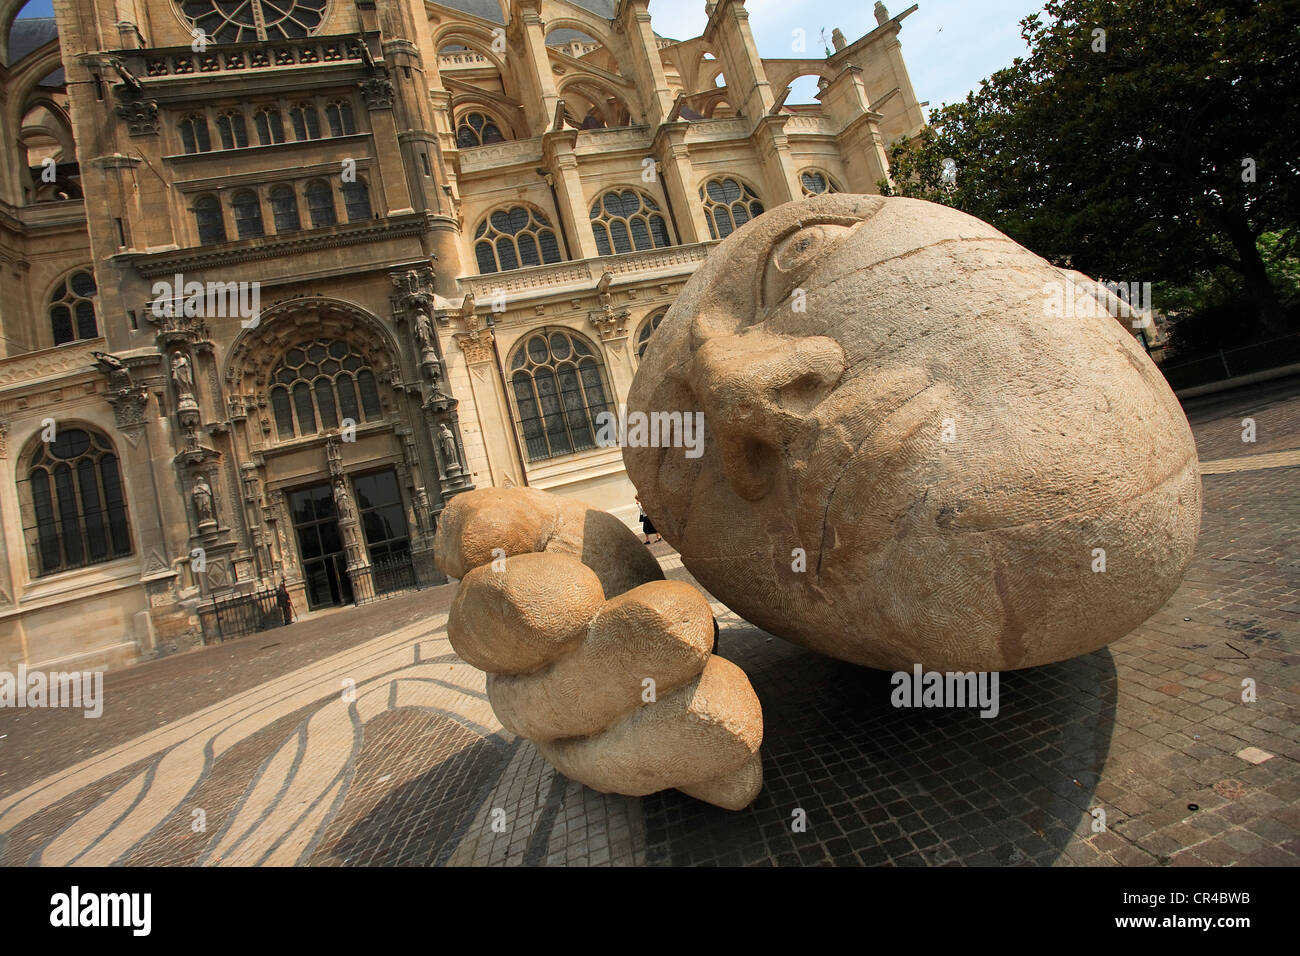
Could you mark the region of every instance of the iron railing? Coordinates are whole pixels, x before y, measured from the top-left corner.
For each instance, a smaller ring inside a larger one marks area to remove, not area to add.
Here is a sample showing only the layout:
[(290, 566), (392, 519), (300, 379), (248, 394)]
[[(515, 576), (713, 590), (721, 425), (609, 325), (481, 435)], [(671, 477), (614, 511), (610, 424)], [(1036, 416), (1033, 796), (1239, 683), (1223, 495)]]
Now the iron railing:
[(413, 590), (419, 590), (440, 582), (430, 554), (426, 551), (414, 556), (411, 552), (404, 552), (374, 561), (366, 567), (349, 570), (355, 603), (359, 605)]
[(229, 638), (243, 636), (281, 626), (285, 623), (283, 613), (277, 602), (275, 589), (263, 589), (243, 593), (214, 596), (199, 605), (198, 611), (204, 644), (209, 643), (213, 640), (223, 641)]
[(1170, 386), (1176, 391), (1300, 362), (1300, 334), (1291, 334), (1231, 349), (1221, 349), (1200, 358), (1163, 364), (1159, 366)]

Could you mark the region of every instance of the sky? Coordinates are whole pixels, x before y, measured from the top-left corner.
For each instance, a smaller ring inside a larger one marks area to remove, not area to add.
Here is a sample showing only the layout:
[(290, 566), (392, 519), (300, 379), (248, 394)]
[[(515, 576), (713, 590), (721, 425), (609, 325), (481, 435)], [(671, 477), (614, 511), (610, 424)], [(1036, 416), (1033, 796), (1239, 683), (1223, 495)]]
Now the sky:
[[(1019, 20), (1042, 9), (1042, 0), (916, 0), (919, 9), (903, 20), (899, 38), (917, 99), (934, 107), (964, 99), (985, 78), (1028, 51), (1020, 35)], [(850, 43), (876, 27), (874, 0), (746, 0), (750, 27), (761, 55), (770, 58), (822, 56), (833, 28), (839, 27)], [(704, 0), (649, 0), (652, 24), (658, 34), (680, 40), (699, 35), (705, 26)], [(811, 102), (816, 82), (804, 77), (788, 102)], [(795, 29), (805, 30), (808, 52), (801, 54), (790, 50)], [(903, 0), (885, 0), (890, 13), (896, 15), (912, 4)], [(820, 38), (824, 27), (827, 43)]]
[[(961, 100), (984, 79), (1027, 51), (1017, 23), (1025, 16), (1042, 8), (1041, 0), (917, 0), (920, 8), (903, 21), (899, 39), (917, 98), (933, 107)], [(761, 54), (771, 58), (820, 55), (823, 45), (820, 36), (824, 27), (828, 41), (832, 28), (839, 27), (851, 42), (875, 27), (874, 0), (747, 0), (750, 26)], [(703, 0), (649, 0), (652, 22), (658, 34), (680, 40), (700, 35), (706, 22)], [(811, 102), (816, 83), (804, 77), (788, 102)], [(52, 16), (52, 0), (32, 0), (22, 16)], [(791, 51), (793, 30), (805, 30), (807, 54)], [(886, 0), (891, 13), (898, 14), (911, 5), (902, 0)]]
[(20, 11), (19, 18), (27, 18), (52, 17), (53, 11), (52, 0), (32, 0)]

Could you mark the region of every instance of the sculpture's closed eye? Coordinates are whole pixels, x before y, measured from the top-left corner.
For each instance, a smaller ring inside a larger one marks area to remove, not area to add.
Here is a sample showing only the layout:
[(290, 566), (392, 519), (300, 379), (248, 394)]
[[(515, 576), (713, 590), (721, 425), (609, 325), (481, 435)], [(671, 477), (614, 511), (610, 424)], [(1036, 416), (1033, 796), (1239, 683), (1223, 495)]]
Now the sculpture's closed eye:
[(815, 266), (820, 262), (852, 231), (851, 227), (841, 224), (823, 222), (802, 227), (780, 239), (773, 246), (762, 269), (760, 307), (769, 309), (786, 299), (809, 275)]

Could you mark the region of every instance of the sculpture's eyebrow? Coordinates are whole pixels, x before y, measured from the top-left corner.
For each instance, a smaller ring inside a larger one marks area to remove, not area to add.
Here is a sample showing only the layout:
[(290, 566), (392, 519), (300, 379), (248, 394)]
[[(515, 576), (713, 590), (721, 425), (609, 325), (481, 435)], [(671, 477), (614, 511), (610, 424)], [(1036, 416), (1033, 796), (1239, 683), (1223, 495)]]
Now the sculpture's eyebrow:
[[(780, 231), (770, 240), (765, 251), (756, 258), (756, 270), (754, 286), (757, 290), (757, 305), (759, 309), (766, 307), (765, 296), (765, 274), (773, 255), (780, 244), (786, 239), (804, 229), (822, 225), (836, 225), (848, 227), (852, 230), (866, 221), (864, 217), (848, 215), (820, 215), (799, 219)], [(853, 233), (849, 231), (833, 241), (821, 254), (820, 258), (832, 252)]]

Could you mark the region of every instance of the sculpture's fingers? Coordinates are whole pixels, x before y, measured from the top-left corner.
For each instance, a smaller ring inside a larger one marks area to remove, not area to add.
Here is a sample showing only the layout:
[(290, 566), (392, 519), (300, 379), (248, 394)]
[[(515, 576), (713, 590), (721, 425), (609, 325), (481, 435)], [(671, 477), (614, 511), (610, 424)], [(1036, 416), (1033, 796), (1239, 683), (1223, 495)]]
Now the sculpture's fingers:
[(475, 568), (507, 556), (544, 551), (573, 555), (597, 573), (607, 596), (613, 597), (648, 581), (663, 579), (662, 569), (633, 532), (614, 516), (576, 501), (528, 488), (487, 488), (455, 495), (442, 513), (434, 542), (434, 557), (439, 568), (450, 577), (462, 578)]
[(525, 673), (539, 669), (572, 649), (585, 636), (589, 624), (605, 600), (596, 574), (575, 558), (564, 554), (521, 554), (470, 570), (461, 582), (448, 617), (448, 637), (457, 654), (472, 665), (490, 673)]
[(597, 573), (608, 597), (612, 598), (642, 584), (665, 579), (657, 559), (639, 538), (614, 515), (570, 499), (562, 499), (560, 507), (561, 517), (553, 537), (546, 546), (547, 551), (574, 554)]
[(435, 562), (451, 578), (464, 578), (471, 570), (491, 563), (494, 558), (543, 551), (559, 523), (559, 498), (528, 488), (485, 488), (463, 493), (452, 498), (440, 516), (433, 545)]
[[(699, 788), (704, 793), (719, 793), (718, 778), (741, 775), (752, 781), (752, 761), (762, 742), (762, 709), (742, 669), (722, 658), (711, 657), (698, 679), (660, 698), (656, 704), (639, 707), (598, 735), (537, 743), (539, 750), (560, 772), (597, 790), (641, 796), (669, 788)], [(734, 802), (737, 793), (722, 793)]]
[(652, 702), (694, 679), (704, 669), (713, 641), (713, 620), (710, 606), (701, 592), (681, 581), (660, 581), (644, 584), (603, 604), (592, 620), (585, 639), (573, 651), (534, 673), (514, 675), (495, 674), (488, 678), (488, 695), (497, 718), (510, 731), (537, 742), (598, 733), (634, 708)]
[(763, 786), (762, 754), (756, 752), (737, 769), (689, 786), (681, 786), (677, 788), (690, 797), (730, 810), (740, 810), (747, 806), (757, 797)]

